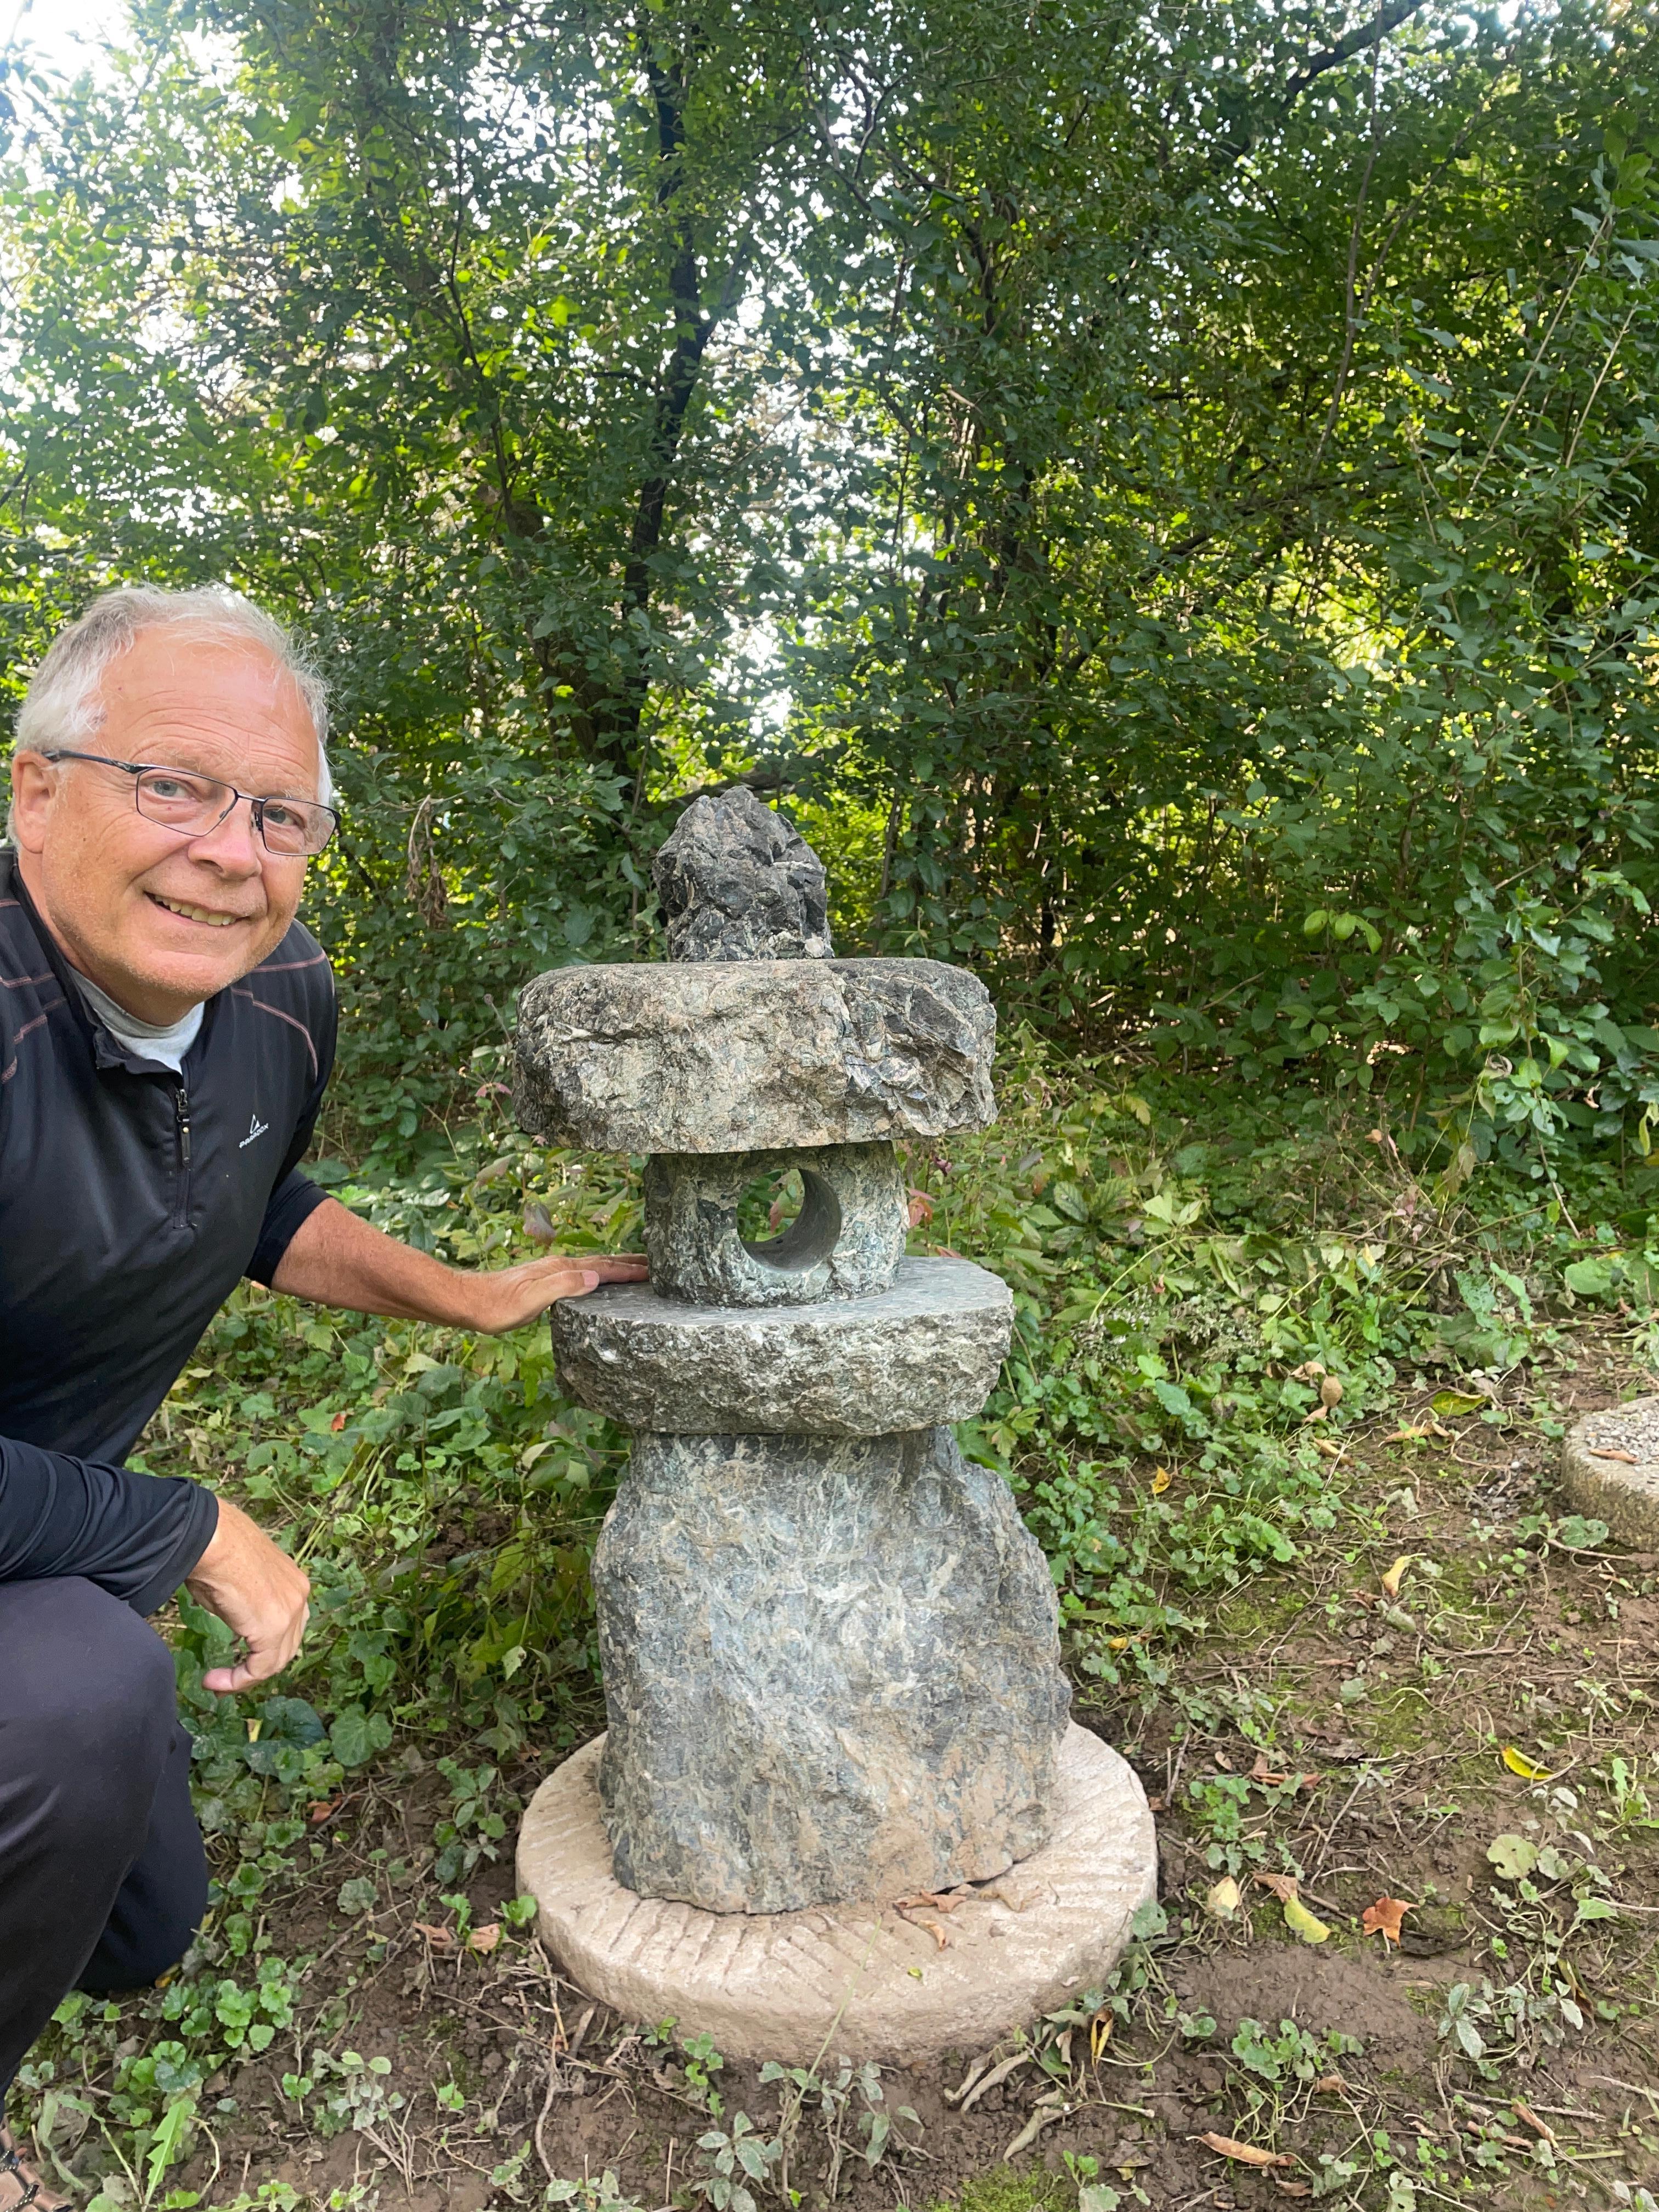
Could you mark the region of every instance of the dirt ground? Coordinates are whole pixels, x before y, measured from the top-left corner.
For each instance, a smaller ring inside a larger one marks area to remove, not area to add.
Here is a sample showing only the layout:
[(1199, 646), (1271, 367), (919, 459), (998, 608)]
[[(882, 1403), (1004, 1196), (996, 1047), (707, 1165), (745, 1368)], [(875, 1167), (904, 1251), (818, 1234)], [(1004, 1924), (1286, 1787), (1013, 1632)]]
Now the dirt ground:
[[(781, 2108), (782, 2085), (632, 2028), (592, 2008), (510, 1924), (483, 1952), (463, 1944), (417, 1869), (438, 1802), (433, 1774), (392, 1765), (318, 1823), (327, 1846), (313, 1878), (270, 1906), (271, 1932), (284, 1957), (311, 1955), (295, 2028), (260, 2059), (209, 2083), (201, 2148), (176, 2179), (214, 2205), (277, 2181), (315, 2201), (427, 2209), (540, 2202), (550, 2177), (647, 2209), (722, 2201), (708, 2136), (753, 2130), (780, 2148), (751, 2189), (757, 2201), (870, 2206), (964, 2199), (979, 2212), (1076, 2203), (1230, 2210), (1302, 2197), (1358, 2206), (1640, 2204), (1658, 2179), (1659, 1715), (1654, 1704), (1659, 1560), (1586, 1545), (1553, 1492), (1558, 1428), (1577, 1413), (1653, 1387), (1610, 1332), (1505, 1383), (1488, 1414), (1434, 1413), (1429, 1391), (1346, 1445), (1349, 1510), (1316, 1553), (1242, 1589), (1188, 1647), (1166, 1654), (1170, 1682), (1157, 1698), (1079, 1690), (1077, 1714), (1133, 1759), (1159, 1814), (1164, 1930), (1134, 1954), (1112, 2008), (1045, 2024), (1000, 2054), (1016, 2062), (989, 2087), (966, 2051), (941, 2068), (857, 2077)], [(388, 2062), (331, 2136), (282, 2082), (323, 2041)], [(335, 1901), (355, 1871), (385, 1869), (388, 1854), (417, 1870), (385, 1910), (345, 1918)], [(473, 1927), (496, 1928), (513, 1888), (509, 1832), (500, 1859), (466, 1884)], [(1292, 1867), (1322, 1942), (1297, 1940), (1269, 1876)], [(1407, 1899), (1397, 1947), (1361, 1924), (1367, 1906)], [(544, 1771), (532, 1761), (508, 1778), (523, 1800)], [(874, 2109), (891, 2121), (884, 2145), (860, 2123)]]

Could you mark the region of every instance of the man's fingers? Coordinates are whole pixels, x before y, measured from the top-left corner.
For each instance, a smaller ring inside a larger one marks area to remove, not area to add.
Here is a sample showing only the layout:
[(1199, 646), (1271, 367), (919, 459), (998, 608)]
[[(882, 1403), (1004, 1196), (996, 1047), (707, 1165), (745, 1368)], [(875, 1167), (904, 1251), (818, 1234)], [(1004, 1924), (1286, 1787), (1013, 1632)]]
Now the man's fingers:
[(561, 1297), (584, 1295), (604, 1284), (641, 1282), (647, 1279), (647, 1265), (643, 1256), (567, 1261), (539, 1285), (540, 1291), (550, 1302)]
[(231, 1666), (215, 1668), (204, 1673), (203, 1686), (218, 1695), (233, 1695), (281, 1674), (297, 1654), (308, 1621), (308, 1607), (280, 1638), (267, 1644), (251, 1642), (243, 1657)]
[(212, 1669), (203, 1675), (203, 1686), (217, 1694), (233, 1695), (274, 1677), (282, 1671), (294, 1655), (252, 1651), (233, 1667)]
[(580, 1270), (585, 1282), (619, 1282), (647, 1279), (649, 1264), (643, 1255), (594, 1256), (591, 1258), (584, 1255), (581, 1259), (566, 1263)]

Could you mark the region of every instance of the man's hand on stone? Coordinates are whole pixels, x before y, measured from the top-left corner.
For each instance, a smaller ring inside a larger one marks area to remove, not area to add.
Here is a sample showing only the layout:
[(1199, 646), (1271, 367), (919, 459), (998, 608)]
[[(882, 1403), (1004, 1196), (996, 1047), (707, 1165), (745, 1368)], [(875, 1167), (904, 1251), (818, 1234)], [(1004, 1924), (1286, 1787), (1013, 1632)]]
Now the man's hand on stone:
[(606, 1283), (644, 1283), (648, 1276), (644, 1255), (550, 1255), (512, 1267), (465, 1276), (462, 1300), (468, 1310), (459, 1324), (488, 1334), (502, 1333), (526, 1324), (560, 1298), (583, 1295)]
[(273, 1274), (273, 1286), (284, 1294), (352, 1310), (419, 1320), (479, 1333), (499, 1334), (530, 1322), (559, 1298), (581, 1295), (605, 1283), (644, 1283), (648, 1276), (643, 1255), (548, 1255), (514, 1267), (489, 1272), (456, 1268), (392, 1239), (333, 1199), (325, 1199), (301, 1223)]
[(279, 1673), (292, 1660), (301, 1644), (308, 1616), (309, 1581), (303, 1571), (238, 1508), (221, 1499), (216, 1531), (185, 1585), (197, 1601), (223, 1620), (246, 1643), (246, 1655), (234, 1665), (210, 1669), (203, 1677), (204, 1687), (220, 1694), (234, 1694)]

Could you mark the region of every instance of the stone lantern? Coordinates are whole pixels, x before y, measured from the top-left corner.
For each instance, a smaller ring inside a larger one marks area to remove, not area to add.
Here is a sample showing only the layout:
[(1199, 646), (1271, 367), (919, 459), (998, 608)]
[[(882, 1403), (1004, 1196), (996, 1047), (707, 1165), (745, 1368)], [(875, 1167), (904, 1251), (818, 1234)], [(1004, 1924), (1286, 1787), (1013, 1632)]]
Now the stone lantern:
[[(881, 2058), (977, 2047), (1109, 1967), (1155, 1879), (1151, 1819), (1131, 1771), (1068, 1717), (1051, 1577), (1000, 1476), (963, 1458), (951, 1426), (980, 1410), (1009, 1346), (1013, 1304), (1000, 1279), (959, 1256), (906, 1258), (907, 1182), (895, 1147), (989, 1124), (995, 1013), (975, 976), (930, 960), (834, 958), (821, 864), (789, 824), (742, 788), (691, 805), (657, 860), (671, 962), (555, 970), (524, 992), (518, 1042), (520, 1119), (550, 1141), (648, 1156), (643, 1190), (650, 1286), (614, 1286), (554, 1307), (553, 1344), (566, 1389), (633, 1431), (632, 1454), (592, 1561), (608, 1733), (550, 1775), (526, 1814), (520, 1885), (537, 1898), (544, 1941), (576, 1982), (630, 2016), (708, 2030), (728, 2053), (810, 2061), (835, 2021), (840, 2048)], [(795, 1170), (802, 1188), (795, 1220), (771, 1237), (744, 1237), (742, 1200), (757, 1182)]]

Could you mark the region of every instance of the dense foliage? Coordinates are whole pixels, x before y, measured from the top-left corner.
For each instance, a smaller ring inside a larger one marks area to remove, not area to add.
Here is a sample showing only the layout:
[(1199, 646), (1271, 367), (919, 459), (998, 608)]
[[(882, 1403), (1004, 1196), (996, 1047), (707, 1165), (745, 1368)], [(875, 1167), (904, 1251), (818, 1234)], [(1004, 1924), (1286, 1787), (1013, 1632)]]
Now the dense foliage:
[(981, 0), (143, 0), (126, 58), (68, 88), (15, 65), (6, 205), (6, 662), (14, 690), (54, 624), (107, 576), (229, 577), (296, 617), (337, 681), (349, 826), (315, 904), (349, 983), (350, 1141), (411, 1135), (500, 1036), (517, 983), (545, 963), (649, 948), (648, 858), (685, 793), (740, 775), (784, 791), (833, 864), (842, 939), (969, 958), (1042, 1024), (1380, 1092), (1391, 1127), (1460, 1180), (1497, 1144), (1542, 1174), (1562, 1142), (1647, 1141), (1659, 1104), (1651, 963), (1654, 553), (1652, 15), (1596, 0), (1490, 13), (1442, 4), (992, 7)]

